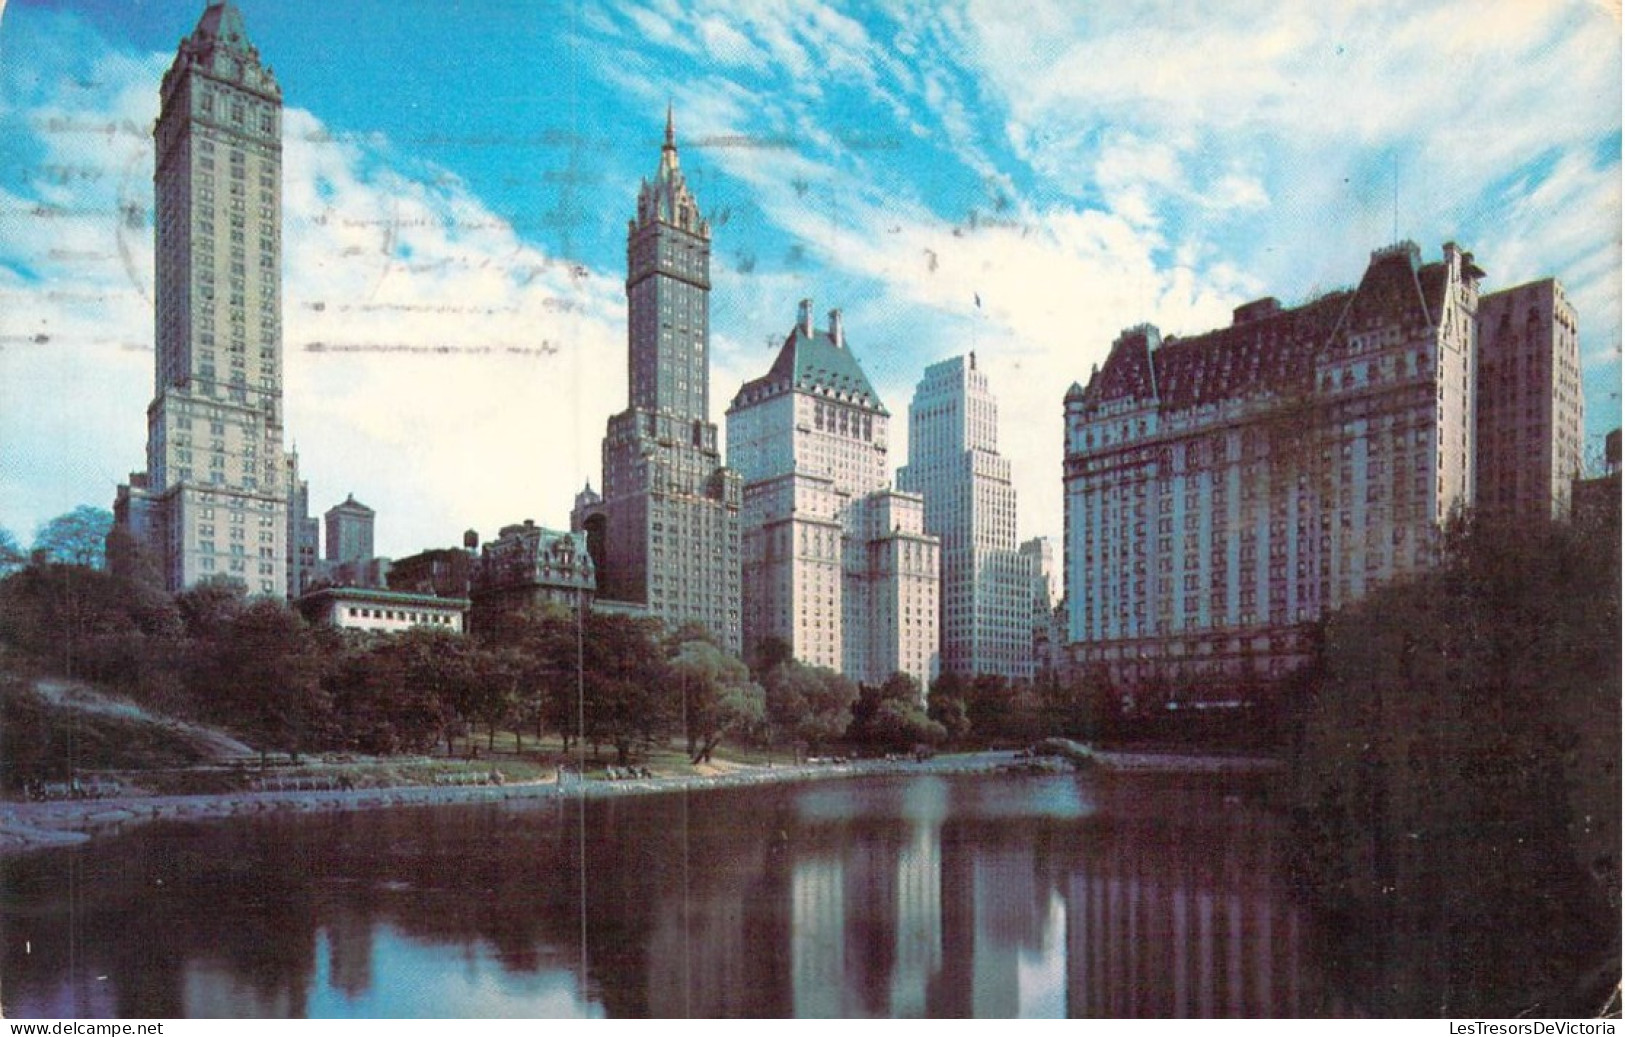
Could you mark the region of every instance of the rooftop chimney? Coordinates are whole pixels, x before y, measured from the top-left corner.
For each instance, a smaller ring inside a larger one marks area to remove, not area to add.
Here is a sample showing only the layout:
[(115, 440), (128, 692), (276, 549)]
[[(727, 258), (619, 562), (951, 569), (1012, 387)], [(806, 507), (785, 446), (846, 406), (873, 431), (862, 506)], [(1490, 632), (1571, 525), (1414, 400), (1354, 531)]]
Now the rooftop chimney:
[(798, 321), (802, 334), (810, 337), (813, 332), (812, 309), (812, 299), (804, 298), (800, 301)]
[(1240, 325), (1279, 314), (1282, 310), (1279, 301), (1273, 297), (1265, 297), (1245, 304), (1233, 310), (1233, 325)]
[(844, 336), (841, 321), (841, 309), (830, 309), (828, 314), (829, 324), (829, 335), (836, 348), (844, 348)]

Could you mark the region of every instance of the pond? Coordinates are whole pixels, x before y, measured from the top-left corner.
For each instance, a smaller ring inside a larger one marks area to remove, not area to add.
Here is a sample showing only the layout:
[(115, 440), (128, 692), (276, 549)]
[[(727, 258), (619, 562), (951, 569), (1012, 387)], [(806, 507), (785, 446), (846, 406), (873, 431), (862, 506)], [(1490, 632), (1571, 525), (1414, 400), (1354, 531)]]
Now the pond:
[(582, 801), (574, 798), (152, 825), (76, 847), (39, 852), (1, 862), (0, 1004), (8, 1017), (591, 1017), (1307, 1016), (1341, 1012), (1317, 965), (1309, 922), (1281, 881), (1286, 828), (1255, 789), (1207, 776), (1071, 775), (893, 776)]

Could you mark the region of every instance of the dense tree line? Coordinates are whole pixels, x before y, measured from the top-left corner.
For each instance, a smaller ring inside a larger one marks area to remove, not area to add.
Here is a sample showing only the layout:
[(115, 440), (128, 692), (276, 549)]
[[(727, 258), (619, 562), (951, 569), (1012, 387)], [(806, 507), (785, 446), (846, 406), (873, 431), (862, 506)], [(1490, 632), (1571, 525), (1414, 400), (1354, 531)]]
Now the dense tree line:
[(1429, 974), (1427, 1001), (1381, 1006), (1381, 1011), (1415, 1015), (1447, 1012), (1568, 1014), (1602, 1007), (1584, 1003), (1583, 980), (1602, 962), (1602, 973), (1618, 980), (1621, 648), (1619, 527), (1554, 525), (1538, 530), (1465, 524), (1449, 533), (1444, 565), (1412, 581), (1383, 588), (1328, 621), (1319, 660), (1302, 681), (1307, 693), (1294, 760), (1303, 881), (1338, 935), (1345, 965), (1365, 989), (1385, 990), (1394, 976)]
[(622, 615), (541, 610), (496, 616), (469, 638), (425, 627), (390, 636), (309, 626), (281, 601), (247, 597), (239, 583), (209, 580), (173, 598), (140, 578), (119, 578), (101, 568), (111, 517), (85, 506), (42, 525), (27, 553), (0, 529), (0, 666), (13, 673), (50, 673), (95, 682), (166, 712), (222, 726), (266, 751), (291, 754), (337, 750), (378, 753), (472, 750), (478, 736), (491, 751), (501, 732), (561, 735), (565, 747), (611, 748), (621, 764), (650, 747), (679, 738), (693, 762), (706, 762), (724, 741), (795, 748), (815, 754), (837, 744), (884, 752), (939, 745), (1024, 744), (1049, 733), (1088, 737), (1097, 695), (1050, 679), (1031, 684), (990, 676), (937, 679), (926, 699), (914, 679), (898, 673), (877, 686), (861, 686), (834, 671), (797, 662), (784, 644), (770, 639), (755, 650), (750, 665), (722, 650), (701, 626), (665, 633), (657, 622)]

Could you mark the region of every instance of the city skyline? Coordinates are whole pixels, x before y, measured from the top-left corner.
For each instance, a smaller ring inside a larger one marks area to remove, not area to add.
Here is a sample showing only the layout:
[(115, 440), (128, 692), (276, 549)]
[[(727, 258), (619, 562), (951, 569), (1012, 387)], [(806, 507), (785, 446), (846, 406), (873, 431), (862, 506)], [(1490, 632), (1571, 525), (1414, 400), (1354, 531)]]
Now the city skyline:
[[(1452, 238), (1480, 258), (1489, 292), (1556, 275), (1578, 310), (1589, 454), (1619, 421), (1619, 53), (1617, 16), (1598, 5), (1375, 7), (1324, 15), (1232, 8), (1221, 18), (1161, 9), (1074, 25), (1059, 9), (1031, 8), (1047, 44), (1034, 54), (1008, 20), (968, 7), (932, 15), (851, 18), (821, 4), (767, 14), (712, 4), (674, 21), (650, 7), (573, 7), (563, 16), (477, 4), (482, 19), (456, 18), (432, 5), (391, 20), (379, 8), (242, 2), (247, 29), (285, 89), (285, 429), (318, 510), (352, 492), (378, 510), (378, 553), (404, 555), (528, 517), (563, 527), (574, 491), (596, 476), (603, 423), (624, 401), (627, 317), (622, 291), (625, 205), (658, 145), (666, 102), (716, 242), (711, 419), (769, 362), (787, 310), (799, 298), (842, 299), (850, 325), (865, 328), (865, 365), (896, 414), (928, 363), (976, 350), (1007, 416), (1003, 436), (1022, 503), (1018, 538), (1061, 535), (1061, 401), (1125, 328), (1144, 321), (1184, 336), (1227, 325), (1232, 307), (1268, 293), (1290, 305), (1339, 287), (1372, 249), (1409, 237), (1431, 255)], [(0, 22), (0, 524), (26, 542), (40, 523), (83, 502), (104, 508), (139, 460), (152, 366), (152, 138), (162, 74), (203, 3), (85, 4), (71, 12), (13, 0)], [(455, 70), (436, 59), (448, 45), (468, 56)], [(893, 457), (907, 457), (906, 430), (897, 422)]]

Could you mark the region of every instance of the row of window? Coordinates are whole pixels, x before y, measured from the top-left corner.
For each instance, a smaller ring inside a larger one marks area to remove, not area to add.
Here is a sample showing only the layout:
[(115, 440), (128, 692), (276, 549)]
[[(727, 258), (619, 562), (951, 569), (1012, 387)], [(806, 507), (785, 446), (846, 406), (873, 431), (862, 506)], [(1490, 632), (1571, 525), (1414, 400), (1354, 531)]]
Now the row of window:
[(351, 618), (363, 618), (380, 619), (430, 625), (455, 625), (453, 616), (415, 611), (346, 606), (346, 615)]

